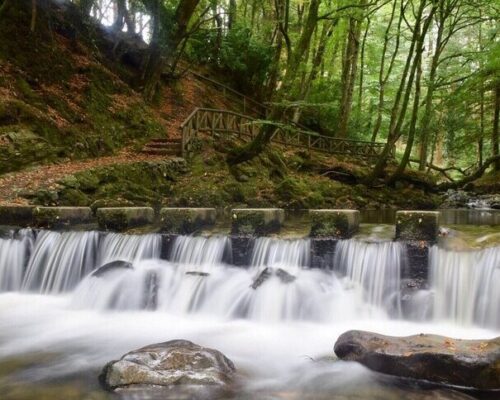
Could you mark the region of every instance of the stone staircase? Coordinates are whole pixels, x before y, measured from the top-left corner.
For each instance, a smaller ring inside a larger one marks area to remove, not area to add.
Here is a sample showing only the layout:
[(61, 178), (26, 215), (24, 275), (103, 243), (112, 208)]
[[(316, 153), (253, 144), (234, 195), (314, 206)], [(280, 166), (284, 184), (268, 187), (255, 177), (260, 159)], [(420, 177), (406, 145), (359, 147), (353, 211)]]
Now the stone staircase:
[(178, 157), (182, 156), (182, 145), (181, 138), (153, 138), (144, 146), (141, 152), (145, 154), (161, 156), (178, 156)]

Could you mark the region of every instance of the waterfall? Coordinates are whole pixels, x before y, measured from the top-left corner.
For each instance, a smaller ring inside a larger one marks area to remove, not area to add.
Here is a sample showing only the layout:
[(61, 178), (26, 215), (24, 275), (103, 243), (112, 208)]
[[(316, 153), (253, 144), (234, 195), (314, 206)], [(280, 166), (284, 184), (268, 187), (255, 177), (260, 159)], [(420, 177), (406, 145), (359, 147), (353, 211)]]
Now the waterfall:
[(33, 231), (28, 229), (24, 229), (17, 232), (13, 231), (9, 232), (8, 238), (0, 238), (0, 292), (5, 291), (12, 291), (19, 290), (21, 287), (24, 271), (33, 245), (34, 239)]
[(452, 320), (458, 323), (466, 325), (477, 324), (481, 326), (488, 326), (496, 329), (500, 328), (500, 291), (498, 287), (500, 280), (500, 247), (489, 248), (479, 251), (456, 252), (444, 250), (434, 246), (430, 253), (430, 280), (431, 288), (434, 294), (434, 319), (445, 319)]
[(404, 246), (396, 242), (388, 242), (370, 243), (353, 240), (342, 240), (337, 243), (334, 262), (334, 269), (351, 282), (362, 287), (364, 291), (364, 299), (370, 304), (389, 310), (393, 313), (400, 314), (400, 299), (401, 273), (405, 260)]
[(278, 266), (285, 267), (289, 266), (304, 267), (308, 267), (310, 264), (310, 239), (304, 239), (286, 240), (271, 238), (258, 238), (255, 243), (253, 250), (251, 261), (251, 266)]
[(231, 243), (228, 237), (221, 236), (205, 237), (181, 236), (177, 236), (173, 244), (170, 258), (173, 263), (186, 264), (194, 266), (208, 266), (221, 263), (226, 253), (231, 251), (230, 250)]
[[(231, 265), (231, 239), (226, 236), (197, 237), (191, 236), (177, 236), (170, 245), (169, 260), (161, 260), (162, 236), (157, 234), (140, 235), (106, 234), (95, 232), (62, 232), (21, 230), (10, 232), (0, 240), (0, 291), (24, 291), (54, 294), (72, 292), (72, 305), (78, 308), (129, 310), (155, 310), (177, 315), (194, 314), (216, 315), (223, 318), (269, 321), (297, 320), (334, 322), (363, 317), (415, 319), (407, 307), (401, 309), (401, 272), (406, 266), (405, 246), (396, 242), (369, 242), (357, 240), (341, 240), (336, 243), (332, 270), (310, 269), (311, 239), (256, 238), (253, 246), (250, 267), (244, 268)], [(413, 300), (425, 299), (436, 321), (450, 320), (463, 325), (475, 325), (500, 328), (500, 292), (495, 286), (500, 280), (500, 247), (468, 252), (449, 251), (433, 247), (430, 252), (430, 289), (416, 292)], [(128, 261), (132, 265), (111, 267), (98, 274), (91, 273), (101, 266), (115, 260)]]
[(136, 235), (126, 235), (114, 233), (106, 234), (100, 245), (97, 260), (97, 265), (100, 266), (112, 261), (119, 260), (123, 260), (132, 262), (143, 259), (159, 258), (161, 251), (161, 235), (156, 234)]
[(73, 289), (83, 277), (94, 269), (98, 240), (98, 232), (61, 232), (41, 231), (37, 236), (22, 284), (22, 290), (37, 291), (44, 293), (58, 293)]
[(349, 319), (362, 307), (363, 301), (359, 291), (353, 290), (345, 291), (336, 276), (329, 271), (306, 269), (309, 262), (310, 243), (308, 239), (288, 240), (261, 238), (256, 240), (251, 259), (253, 265), (249, 268), (240, 268), (222, 263), (225, 254), (230, 248), (229, 238), (217, 236), (208, 238), (202, 237), (178, 236), (172, 245), (170, 261), (150, 260), (134, 262), (134, 269), (118, 269), (101, 276), (88, 276), (79, 286), (73, 295), (73, 306), (86, 308), (130, 310), (151, 309), (178, 315), (193, 314), (216, 315), (225, 318), (236, 319), (241, 318), (265, 321), (297, 320), (326, 321)]

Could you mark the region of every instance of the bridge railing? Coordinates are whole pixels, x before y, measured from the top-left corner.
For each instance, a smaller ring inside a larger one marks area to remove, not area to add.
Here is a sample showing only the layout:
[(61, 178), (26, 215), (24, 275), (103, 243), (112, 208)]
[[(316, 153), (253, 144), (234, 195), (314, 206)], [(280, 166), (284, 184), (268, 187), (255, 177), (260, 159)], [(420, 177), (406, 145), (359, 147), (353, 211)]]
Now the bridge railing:
[[(264, 122), (256, 120), (251, 117), (231, 111), (205, 108), (196, 108), (181, 125), (182, 135), (182, 144), (183, 156), (190, 151), (193, 139), (197, 136), (198, 132), (227, 133), (250, 140), (254, 139), (261, 129)], [(366, 158), (375, 158), (381, 155), (385, 144), (383, 143), (330, 137), (288, 126), (276, 125), (271, 141), (282, 145), (318, 151), (331, 154), (339, 154), (355, 156)], [(392, 151), (391, 157), (395, 156)]]

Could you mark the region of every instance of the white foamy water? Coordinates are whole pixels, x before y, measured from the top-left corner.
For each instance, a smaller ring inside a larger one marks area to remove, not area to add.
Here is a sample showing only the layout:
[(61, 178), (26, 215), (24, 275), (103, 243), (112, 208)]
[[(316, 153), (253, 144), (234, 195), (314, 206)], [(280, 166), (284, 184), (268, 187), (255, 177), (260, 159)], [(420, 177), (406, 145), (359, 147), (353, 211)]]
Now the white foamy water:
[[(435, 248), (431, 251), (431, 289), (422, 295), (434, 295), (432, 321), (416, 323), (405, 320), (400, 307), (401, 268), (406, 264), (403, 245), (391, 242), (368, 243), (354, 240), (342, 241), (337, 244), (332, 270), (310, 269), (310, 241), (262, 238), (255, 241), (248, 268), (230, 265), (231, 242), (227, 237), (177, 237), (170, 246), (169, 260), (160, 260), (162, 240), (160, 235), (131, 236), (112, 234), (101, 237), (95, 232), (71, 232), (61, 233), (41, 231), (34, 240), (27, 233), (0, 240), (0, 359), (35, 352), (56, 354), (55, 359), (31, 371), (34, 380), (91, 370), (98, 371), (106, 362), (142, 345), (174, 339), (185, 339), (219, 349), (235, 362), (244, 382), (245, 390), (271, 392), (291, 389), (295, 392), (317, 390), (336, 393), (347, 386), (355, 388), (375, 380), (363, 367), (346, 363), (331, 365), (310, 361), (332, 353), (333, 345), (340, 334), (349, 329), (362, 329), (393, 335), (406, 335), (424, 332), (464, 338), (487, 338), (497, 336), (500, 330), (498, 276), (500, 248), (464, 253), (449, 252)], [(131, 261), (133, 268), (111, 268), (95, 274), (90, 273), (111, 260)]]
[(477, 251), (459, 252), (449, 251), (433, 247), (430, 254), (430, 282), (432, 291), (434, 295), (434, 318), (438, 320), (447, 319), (462, 325), (476, 325), (500, 328), (500, 248), (496, 247)]

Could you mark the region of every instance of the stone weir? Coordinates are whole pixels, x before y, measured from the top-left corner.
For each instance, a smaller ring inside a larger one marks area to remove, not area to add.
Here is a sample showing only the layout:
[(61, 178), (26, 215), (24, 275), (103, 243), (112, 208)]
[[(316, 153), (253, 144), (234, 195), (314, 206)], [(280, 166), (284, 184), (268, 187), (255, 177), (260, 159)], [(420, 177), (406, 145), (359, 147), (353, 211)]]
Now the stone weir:
[[(174, 236), (194, 234), (215, 224), (220, 215), (215, 208), (163, 208), (156, 211), (149, 207), (123, 207), (99, 208), (94, 212), (87, 207), (0, 206), (0, 225), (12, 225), (54, 229), (66, 229), (79, 225), (85, 225), (105, 231), (118, 232), (150, 225), (155, 231), (163, 233), (162, 256), (168, 254), (169, 244)], [(397, 211), (396, 216), (396, 240), (406, 245), (408, 261), (401, 272), (401, 277), (404, 283), (404, 290), (411, 292), (426, 287), (428, 279), (428, 263), (429, 249), (437, 240), (439, 225), (439, 213), (428, 211)], [(327, 269), (332, 267), (336, 245), (339, 240), (350, 239), (359, 231), (360, 213), (356, 210), (318, 209), (309, 211), (310, 267)], [(256, 237), (278, 235), (285, 221), (285, 210), (276, 208), (239, 208), (231, 210), (231, 250), (226, 259), (236, 266), (249, 266)]]

